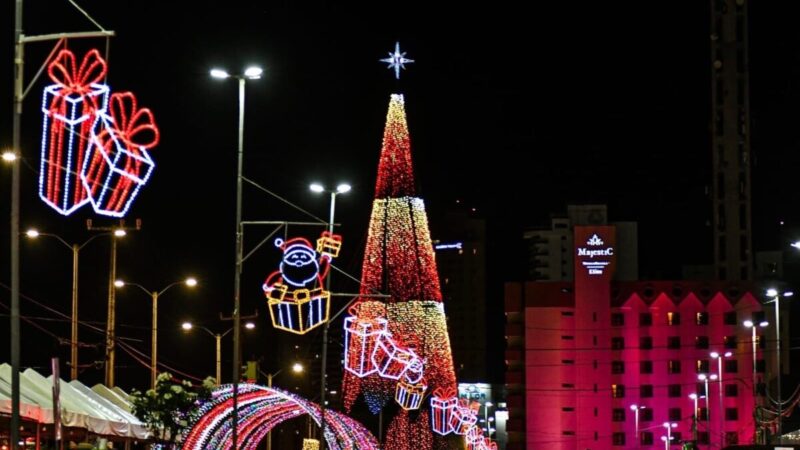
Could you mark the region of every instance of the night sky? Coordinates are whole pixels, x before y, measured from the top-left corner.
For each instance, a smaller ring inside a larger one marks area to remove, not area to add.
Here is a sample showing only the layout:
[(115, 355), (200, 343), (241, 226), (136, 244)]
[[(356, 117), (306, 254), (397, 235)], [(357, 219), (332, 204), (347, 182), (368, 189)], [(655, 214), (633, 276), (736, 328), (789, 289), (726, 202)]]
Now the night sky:
[[(213, 374), (213, 338), (200, 333), (185, 337), (176, 330), (181, 320), (190, 318), (218, 331), (228, 329), (217, 314), (232, 312), (237, 105), (236, 82), (211, 80), (207, 70), (218, 66), (234, 72), (254, 63), (265, 68), (264, 79), (248, 82), (245, 127), (245, 176), (318, 216), (327, 218), (329, 199), (308, 192), (308, 183), (350, 181), (354, 191), (337, 199), (337, 218), (346, 245), (338, 265), (358, 278), (389, 94), (405, 93), (417, 182), (432, 221), (459, 198), (489, 222), (489, 307), (493, 352), (501, 355), (502, 281), (523, 279), (527, 270), (521, 235), (526, 226), (547, 224), (551, 213), (564, 211), (567, 203), (608, 203), (610, 220), (638, 221), (641, 278), (679, 278), (681, 265), (711, 262), (710, 201), (706, 194), (711, 162), (709, 131), (710, 83), (708, 2), (664, 3), (519, 4), (499, 1), (475, 7), (396, 3), (364, 7), (289, 2), (197, 1), (182, 7), (151, 1), (81, 1), (81, 5), (104, 27), (118, 32), (110, 43), (108, 83), (113, 91), (133, 90), (142, 106), (152, 108), (163, 137), (152, 153), (157, 167), (127, 218), (141, 218), (144, 227), (119, 245), (118, 275), (156, 290), (191, 273), (202, 283), (194, 293), (175, 286), (160, 302), (160, 361), (196, 376)], [(780, 219), (789, 227), (800, 222), (795, 206), (800, 199), (792, 174), (797, 166), (800, 32), (785, 5), (751, 4), (750, 17), (754, 240), (756, 250), (777, 248)], [(40, 79), (24, 102), (22, 227), (35, 226), (77, 243), (86, 240), (85, 219), (109, 226), (113, 221), (91, 215), (89, 207), (65, 219), (41, 203), (36, 192), (42, 117), (39, 108), (45, 79)], [(70, 252), (52, 240), (22, 241), (22, 293), (66, 314), (70, 308)], [(245, 263), (242, 285), (243, 315), (259, 309), (261, 330), (245, 339), (246, 352), (263, 355), (282, 344), (282, 335), (270, 329), (260, 285), (280, 256), (270, 244)], [(98, 238), (81, 252), (81, 318), (104, 326), (107, 290), (108, 242)], [(67, 1), (26, 1), (24, 33), (31, 35), (94, 29)], [(149, 356), (150, 302), (142, 291), (118, 292), (118, 332)], [(3, 44), (0, 48), (0, 147), (11, 145), (13, 1), (2, 14)], [(67, 323), (36, 320), (45, 330), (23, 325), (23, 365), (44, 368), (55, 349), (66, 360), (69, 350), (47, 333), (68, 337)], [(244, 187), (244, 220), (306, 220), (310, 219), (251, 187)], [(147, 370), (118, 352), (118, 383), (124, 387), (147, 384)], [(398, 83), (380, 60), (399, 42), (412, 60)], [(46, 43), (26, 46), (26, 80), (30, 80), (51, 48)], [(8, 217), (10, 169), (0, 170), (0, 215)], [(0, 241), (0, 282), (8, 284), (8, 238)], [(93, 46), (105, 49), (105, 40), (69, 41), (79, 55)], [(55, 316), (23, 299), (23, 314), (40, 318)], [(101, 347), (82, 349), (81, 364), (104, 359)], [(266, 228), (246, 229), (246, 250), (269, 232)], [(91, 383), (102, 380), (102, 370), (86, 367), (80, 377)], [(83, 327), (80, 341), (99, 345), (103, 337)], [(356, 285), (339, 280), (339, 289), (354, 293)], [(9, 303), (6, 289), (0, 289), (0, 309)], [(8, 345), (1, 345), (0, 360), (8, 360)], [(8, 220), (1, 221), (0, 234), (8, 236)], [(278, 362), (268, 357), (268, 370), (278, 370)]]

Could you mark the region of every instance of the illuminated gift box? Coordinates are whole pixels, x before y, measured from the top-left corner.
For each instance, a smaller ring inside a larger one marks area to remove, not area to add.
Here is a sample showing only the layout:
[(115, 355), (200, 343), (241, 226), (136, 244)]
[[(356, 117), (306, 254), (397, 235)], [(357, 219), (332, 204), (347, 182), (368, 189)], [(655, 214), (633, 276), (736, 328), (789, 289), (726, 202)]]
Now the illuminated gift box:
[(437, 388), (433, 393), (431, 400), (432, 422), (432, 428), (437, 434), (446, 435), (454, 431), (450, 422), (452, 414), (458, 403), (455, 389), (447, 389)]
[(382, 318), (366, 319), (362, 319), (357, 316), (354, 310), (351, 311), (352, 316), (345, 318), (344, 322), (345, 338), (345, 359), (344, 368), (355, 375), (362, 377), (372, 374), (378, 371), (377, 367), (372, 361), (372, 356), (377, 345), (378, 338), (387, 333), (387, 320)]
[(314, 439), (305, 438), (303, 441), (303, 445), (302, 450), (319, 450), (320, 446), (320, 442), (318, 440)]
[(80, 178), (80, 173), (87, 157), (86, 153), (92, 128), (95, 123), (97, 115), (106, 109), (108, 98), (109, 88), (101, 83), (106, 73), (106, 64), (96, 49), (86, 54), (80, 66), (76, 65), (74, 54), (68, 50), (61, 50), (55, 58), (48, 66), (48, 74), (54, 83), (43, 90), (42, 111), (44, 115), (39, 174), (39, 195), (42, 200), (61, 214), (68, 215), (88, 202), (89, 198)]
[(480, 404), (476, 402), (470, 404), (464, 399), (460, 399), (458, 404), (453, 408), (449, 423), (454, 433), (461, 435), (465, 434), (469, 428), (476, 424), (478, 419), (476, 414), (477, 408), (479, 408)]
[(147, 150), (158, 143), (159, 135), (151, 112), (146, 108), (138, 109), (135, 98), (132, 93), (116, 93), (111, 95), (109, 102), (108, 113), (98, 113), (95, 125), (92, 129), (90, 143), (80, 177), (96, 213), (114, 217), (124, 217), (140, 189), (148, 180), (155, 166)]
[(271, 297), (277, 289), (268, 293), (268, 304), (273, 325), (276, 328), (298, 334), (304, 334), (327, 321), (329, 317), (330, 303), (330, 292), (318, 288), (313, 290), (301, 289), (290, 291), (288, 295), (283, 295), (282, 301)]
[(395, 400), (404, 410), (414, 410), (419, 409), (425, 392), (428, 386), (423, 382), (416, 383), (412, 384), (405, 381), (401, 381), (396, 385)]
[(324, 230), (321, 237), (317, 239), (316, 251), (321, 254), (330, 256), (332, 258), (338, 257), (342, 243), (342, 237)]
[(400, 379), (408, 369), (413, 361), (419, 359), (413, 351), (400, 347), (388, 334), (384, 334), (378, 337), (375, 349), (372, 355), (371, 360), (376, 367), (380, 376), (386, 378), (396, 380)]
[(482, 429), (476, 425), (473, 425), (468, 428), (464, 434), (467, 445), (468, 450), (484, 450), (484, 438)]

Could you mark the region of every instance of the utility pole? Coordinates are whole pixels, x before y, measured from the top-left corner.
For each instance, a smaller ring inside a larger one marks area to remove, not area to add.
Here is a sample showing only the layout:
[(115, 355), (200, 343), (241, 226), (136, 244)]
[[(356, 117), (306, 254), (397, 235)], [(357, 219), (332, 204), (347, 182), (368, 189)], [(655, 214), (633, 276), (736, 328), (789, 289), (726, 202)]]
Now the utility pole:
[(110, 269), (108, 283), (108, 299), (106, 333), (105, 374), (105, 385), (110, 388), (115, 387), (115, 312), (116, 308), (115, 299), (116, 288), (115, 284), (116, 278), (117, 238), (125, 236), (128, 231), (137, 231), (141, 229), (141, 219), (135, 219), (135, 227), (126, 227), (125, 221), (121, 219), (118, 225), (114, 226), (99, 227), (93, 226), (92, 219), (86, 219), (87, 230), (94, 231), (106, 231), (111, 233)]
[[(225, 316), (221, 313), (219, 313), (220, 321), (236, 321), (238, 315), (234, 314), (230, 316)], [(255, 310), (253, 315), (239, 315), (238, 320), (243, 320), (254, 319), (258, 318), (258, 310)], [(238, 358), (233, 358), (241, 362), (241, 346), (239, 346), (237, 351), (240, 353)], [(239, 380), (232, 380), (233, 385), (237, 385)], [(241, 367), (240, 367), (238, 373), (241, 374)]]

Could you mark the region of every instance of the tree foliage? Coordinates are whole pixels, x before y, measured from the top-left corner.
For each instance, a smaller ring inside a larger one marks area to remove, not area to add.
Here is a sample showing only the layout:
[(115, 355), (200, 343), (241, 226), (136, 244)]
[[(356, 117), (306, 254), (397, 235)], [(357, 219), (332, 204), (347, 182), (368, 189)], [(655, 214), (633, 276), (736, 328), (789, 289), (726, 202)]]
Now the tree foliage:
[(199, 406), (210, 398), (211, 392), (215, 385), (215, 381), (212, 377), (206, 378), (201, 385), (194, 385), (186, 380), (178, 380), (168, 373), (160, 373), (157, 378), (155, 389), (150, 389), (143, 393), (137, 390), (133, 390), (130, 397), (132, 405), (132, 413), (145, 424), (153, 434), (154, 439), (170, 448), (174, 447), (175, 441), (186, 429), (193, 420)]

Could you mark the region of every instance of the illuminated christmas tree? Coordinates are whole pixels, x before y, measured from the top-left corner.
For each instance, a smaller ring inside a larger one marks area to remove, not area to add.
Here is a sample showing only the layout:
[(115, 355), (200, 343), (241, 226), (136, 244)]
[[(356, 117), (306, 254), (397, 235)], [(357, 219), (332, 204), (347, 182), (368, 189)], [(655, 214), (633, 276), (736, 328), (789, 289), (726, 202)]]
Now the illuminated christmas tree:
[[(423, 375), (428, 394), (435, 390), (453, 392), (457, 387), (435, 259), (423, 200), (416, 197), (409, 136), (405, 113), (403, 95), (391, 95), (380, 158), (376, 187), (362, 271), (361, 299), (352, 312), (359, 322), (361, 333), (350, 340), (348, 364), (352, 367), (344, 375), (345, 408), (350, 409), (361, 393), (372, 413), (393, 411), (398, 408), (384, 409), (395, 397), (396, 389), (403, 384), (371, 369), (369, 355), (375, 345), (369, 340), (372, 331), (387, 328), (392, 340), (401, 348), (409, 349), (424, 361)], [(445, 448), (445, 438), (431, 432), (430, 395), (426, 394), (419, 410), (407, 411), (401, 408), (389, 424), (385, 448), (391, 450)], [(390, 295), (389, 300), (369, 296), (379, 292)]]

